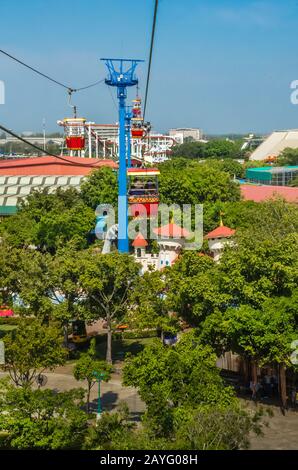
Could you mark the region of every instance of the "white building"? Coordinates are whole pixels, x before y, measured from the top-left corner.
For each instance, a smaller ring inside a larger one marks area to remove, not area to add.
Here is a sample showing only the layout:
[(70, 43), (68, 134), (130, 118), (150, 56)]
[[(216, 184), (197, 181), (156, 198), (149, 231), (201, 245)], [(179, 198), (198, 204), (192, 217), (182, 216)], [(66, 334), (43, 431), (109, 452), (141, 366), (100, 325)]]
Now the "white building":
[(224, 249), (227, 244), (231, 246), (234, 242), (230, 238), (235, 234), (235, 230), (225, 226), (221, 222), (220, 226), (215, 229), (207, 234), (205, 238), (208, 240), (208, 245), (214, 261), (218, 263), (223, 253)]
[(170, 129), (169, 132), (170, 137), (173, 137), (178, 143), (183, 144), (186, 138), (191, 138), (195, 141), (201, 141), (203, 137), (203, 133), (202, 129), (196, 128), (173, 128), (175, 129)]
[(157, 270), (161, 270), (166, 267), (172, 266), (178, 258), (184, 243), (184, 239), (190, 234), (185, 230), (172, 222), (164, 226), (158, 228), (154, 230), (158, 237), (157, 242), (159, 249), (159, 253), (157, 254), (147, 252), (148, 243), (141, 233), (138, 234), (132, 244), (134, 248), (136, 261), (140, 262), (142, 266), (142, 274), (150, 269)]
[(273, 157), (274, 158), (280, 155), (283, 150), (288, 147), (294, 149), (298, 148), (298, 129), (293, 129), (291, 130), (279, 131), (275, 131), (268, 136), (253, 152), (250, 157), (250, 160), (258, 161), (262, 161)]

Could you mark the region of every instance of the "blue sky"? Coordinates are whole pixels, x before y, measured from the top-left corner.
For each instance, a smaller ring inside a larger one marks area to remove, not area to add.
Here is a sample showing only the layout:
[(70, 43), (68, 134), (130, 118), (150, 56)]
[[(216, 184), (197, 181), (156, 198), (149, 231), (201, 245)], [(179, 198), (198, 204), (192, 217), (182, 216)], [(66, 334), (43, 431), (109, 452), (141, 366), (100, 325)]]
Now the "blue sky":
[[(290, 83), (298, 77), (298, 51), (297, 41), (298, 19), (298, 0), (278, 0), (160, 0), (156, 39), (147, 114), (156, 130), (165, 131), (171, 127), (185, 126), (202, 127), (206, 133), (251, 132), (269, 132), (273, 129), (298, 128), (298, 107), (290, 103)], [(105, 71), (99, 57), (127, 56), (147, 60), (154, 0), (148, 0), (14, 0), (1, 0), (1, 48), (73, 87), (83, 86), (104, 77)], [(4, 56), (0, 56), (0, 78), (6, 85), (6, 104), (0, 106), (0, 123), (18, 131), (30, 130), (41, 131), (43, 117), (48, 131), (58, 130), (56, 121), (70, 114), (65, 91), (28, 71)], [(117, 121), (117, 113), (106, 85), (102, 84), (76, 95), (74, 99), (80, 114), (90, 120), (102, 123)], [(140, 87), (144, 91), (146, 63), (139, 67)]]

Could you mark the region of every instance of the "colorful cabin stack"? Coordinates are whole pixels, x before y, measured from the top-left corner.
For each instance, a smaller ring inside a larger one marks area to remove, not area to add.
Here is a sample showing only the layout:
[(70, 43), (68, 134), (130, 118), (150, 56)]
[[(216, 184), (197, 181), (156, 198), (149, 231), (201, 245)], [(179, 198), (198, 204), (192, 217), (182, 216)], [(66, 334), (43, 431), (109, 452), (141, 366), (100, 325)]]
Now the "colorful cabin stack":
[(133, 217), (152, 217), (157, 216), (159, 199), (158, 188), (158, 176), (161, 172), (155, 168), (129, 168), (127, 171), (129, 182), (128, 193), (129, 215)]
[(132, 120), (131, 133), (132, 139), (142, 139), (144, 135), (144, 131), (142, 114), (141, 105), (141, 100), (140, 98), (136, 98), (133, 102), (132, 113)]

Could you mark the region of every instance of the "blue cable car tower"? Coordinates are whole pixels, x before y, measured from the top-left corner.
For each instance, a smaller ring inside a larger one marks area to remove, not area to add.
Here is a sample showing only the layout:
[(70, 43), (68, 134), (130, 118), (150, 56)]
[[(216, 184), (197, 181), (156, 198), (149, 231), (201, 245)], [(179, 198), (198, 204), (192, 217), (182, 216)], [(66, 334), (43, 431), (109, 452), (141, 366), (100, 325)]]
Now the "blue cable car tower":
[(117, 87), (117, 96), (119, 104), (119, 159), (118, 182), (118, 252), (129, 253), (128, 227), (128, 215), (127, 192), (127, 178), (126, 149), (126, 109), (127, 87), (138, 85), (138, 80), (135, 74), (136, 66), (144, 60), (128, 59), (120, 59), (102, 58), (108, 69), (109, 76), (105, 79), (105, 83), (109, 86)]

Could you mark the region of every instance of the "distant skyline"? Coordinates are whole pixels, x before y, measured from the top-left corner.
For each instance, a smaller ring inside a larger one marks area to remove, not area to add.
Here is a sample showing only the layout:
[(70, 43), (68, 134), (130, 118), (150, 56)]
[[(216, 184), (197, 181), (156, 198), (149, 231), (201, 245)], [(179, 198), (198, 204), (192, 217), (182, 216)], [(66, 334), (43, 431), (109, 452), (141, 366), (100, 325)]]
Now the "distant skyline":
[[(164, 131), (177, 127), (200, 127), (205, 134), (250, 133), (267, 133), (277, 129), (298, 128), (298, 107), (291, 103), (291, 82), (298, 79), (298, 53), (297, 49), (298, 5), (297, 0), (241, 0), (160, 0), (147, 113), (155, 131)], [(1, 1), (1, 48), (47, 74), (74, 87), (83, 86), (105, 77), (106, 73), (100, 57), (133, 57), (147, 60), (138, 69), (141, 95), (144, 91), (147, 68), (150, 37), (154, 0), (115, 0), (111, 3), (104, 0), (51, 0)], [(41, 132), (44, 118), (47, 133), (61, 131), (56, 121), (72, 114), (67, 102), (67, 92), (0, 54), (0, 79), (5, 83), (5, 104), (0, 106), (0, 123), (18, 132), (27, 131)], [(93, 88), (74, 95), (73, 101), (78, 107), (78, 114), (98, 123), (113, 123), (117, 121), (117, 113), (110, 92), (115, 96), (115, 90), (110, 90), (104, 83)], [(136, 91), (130, 90), (129, 97), (133, 98)]]

